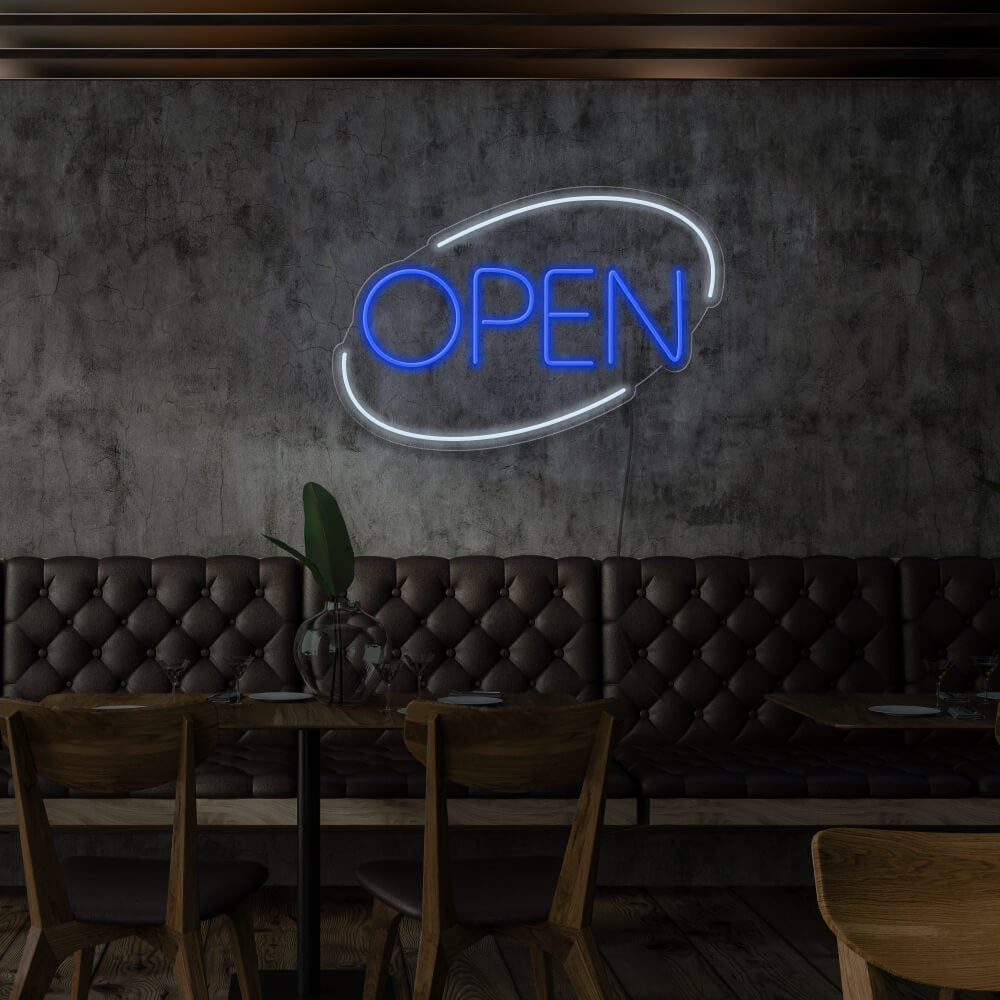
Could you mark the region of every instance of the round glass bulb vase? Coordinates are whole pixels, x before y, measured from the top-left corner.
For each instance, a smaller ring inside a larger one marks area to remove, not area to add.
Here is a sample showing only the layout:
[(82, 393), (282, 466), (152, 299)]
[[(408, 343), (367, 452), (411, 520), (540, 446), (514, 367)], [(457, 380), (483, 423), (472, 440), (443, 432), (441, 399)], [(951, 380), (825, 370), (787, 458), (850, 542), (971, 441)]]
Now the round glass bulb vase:
[(307, 688), (318, 699), (335, 704), (363, 702), (379, 683), (381, 665), (386, 659), (388, 642), (385, 630), (372, 616), (361, 610), (358, 602), (348, 602), (343, 596), (328, 602), (323, 610), (303, 622), (296, 633), (293, 650), (295, 662)]

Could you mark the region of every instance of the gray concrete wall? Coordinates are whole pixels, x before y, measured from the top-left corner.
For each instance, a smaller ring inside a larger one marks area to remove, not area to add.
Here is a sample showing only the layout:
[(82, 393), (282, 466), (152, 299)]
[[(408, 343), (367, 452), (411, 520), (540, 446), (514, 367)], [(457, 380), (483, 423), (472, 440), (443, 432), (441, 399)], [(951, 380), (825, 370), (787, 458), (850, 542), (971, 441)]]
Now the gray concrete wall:
[[(631, 420), (634, 440), (621, 548), (624, 553), (946, 554), (999, 551), (1000, 502), (973, 483), (977, 473), (1000, 478), (998, 328), (1000, 311), (1000, 85), (990, 82), (630, 82), (274, 81), (16, 82), (0, 82), (0, 501), (0, 554), (269, 553), (261, 532), (300, 539), (300, 484), (315, 478), (339, 496), (360, 553), (611, 553), (616, 549)], [(331, 353), (351, 324), (354, 295), (373, 270), (417, 248), (439, 227), (506, 200), (578, 183), (639, 187), (687, 203), (712, 223), (726, 257), (726, 295), (697, 330), (690, 367), (649, 380), (631, 405), (573, 431), (513, 448), (462, 454), (413, 451), (374, 437), (344, 413), (330, 377)]]

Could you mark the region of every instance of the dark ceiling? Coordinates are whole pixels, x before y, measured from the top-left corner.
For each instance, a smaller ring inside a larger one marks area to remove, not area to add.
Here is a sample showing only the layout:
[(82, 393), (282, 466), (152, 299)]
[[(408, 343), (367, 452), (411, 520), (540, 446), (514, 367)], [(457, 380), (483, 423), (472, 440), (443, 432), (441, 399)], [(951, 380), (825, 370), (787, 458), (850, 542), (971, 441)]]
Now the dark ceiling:
[(0, 0), (0, 76), (11, 78), (315, 77), (520, 78), (640, 79), (645, 78), (743, 78), (1000, 77), (1000, 15), (997, 1), (966, 3), (887, 2), (880, 4), (714, 2), (623, 0), (609, 12), (609, 2), (440, 0), (431, 6), (403, 0), (390, 4), (359, 0), (348, 3), (298, 2), (293, 6), (259, 0), (214, 3), (209, 12), (192, 1), (146, 3), (141, 13), (124, 3), (65, 0), (14, 3)]

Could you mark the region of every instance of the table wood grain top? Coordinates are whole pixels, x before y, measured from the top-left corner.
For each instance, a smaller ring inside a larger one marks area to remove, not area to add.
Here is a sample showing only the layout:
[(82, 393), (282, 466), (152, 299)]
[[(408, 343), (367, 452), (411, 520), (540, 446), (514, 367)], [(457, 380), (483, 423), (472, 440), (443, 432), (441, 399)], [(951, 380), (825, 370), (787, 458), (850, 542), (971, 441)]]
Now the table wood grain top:
[(818, 723), (836, 728), (857, 729), (910, 729), (991, 730), (997, 726), (997, 701), (991, 701), (984, 706), (980, 701), (969, 702), (969, 707), (974, 707), (985, 715), (984, 720), (956, 720), (945, 711), (937, 715), (915, 716), (890, 716), (870, 711), (871, 706), (888, 705), (908, 705), (933, 707), (935, 703), (934, 693), (900, 693), (896, 692), (860, 693), (827, 692), (813, 693), (775, 692), (765, 696), (767, 700), (796, 712)]
[[(249, 729), (400, 729), (404, 727), (405, 715), (394, 710), (388, 713), (383, 711), (384, 699), (379, 695), (361, 704), (347, 705), (333, 705), (315, 700), (295, 702), (273, 702), (257, 701), (246, 695), (239, 705), (217, 704), (220, 728)], [(106, 705), (127, 704), (146, 706), (170, 705), (182, 700), (199, 701), (209, 698), (208, 694), (90, 694), (63, 692), (46, 697), (41, 703), (47, 707), (85, 709)], [(554, 695), (526, 692), (506, 695), (503, 705), (488, 710), (502, 710), (503, 706), (522, 708), (550, 708), (575, 703), (570, 695)], [(394, 708), (403, 707), (414, 698), (413, 692), (390, 696)], [(9, 706), (16, 705), (16, 701), (6, 700)]]

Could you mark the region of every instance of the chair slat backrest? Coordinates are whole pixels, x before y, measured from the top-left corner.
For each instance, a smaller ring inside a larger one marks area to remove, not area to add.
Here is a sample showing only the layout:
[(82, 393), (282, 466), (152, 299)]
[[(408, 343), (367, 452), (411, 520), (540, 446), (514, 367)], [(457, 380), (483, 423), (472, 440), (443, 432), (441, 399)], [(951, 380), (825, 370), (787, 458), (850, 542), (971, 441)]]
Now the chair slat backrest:
[(179, 743), (183, 718), (188, 717), (193, 723), (196, 762), (202, 760), (215, 748), (218, 738), (218, 714), (215, 705), (198, 702), (186, 702), (177, 706), (99, 711), (89, 710), (50, 709), (34, 705), (19, 710), (37, 774), (66, 787), (95, 792), (125, 793), (173, 781), (177, 776)]
[(873, 965), (903, 978), (946, 988), (975, 991), (1000, 989), (1000, 955), (997, 950), (996, 929), (1000, 922), (1000, 897), (995, 890), (1000, 878), (1000, 835), (991, 834), (833, 828), (816, 834), (812, 848), (818, 902), (821, 913), (841, 943)]
[(616, 698), (549, 709), (480, 708), (445, 705), (431, 701), (412, 701), (407, 708), (404, 735), (406, 745), (415, 758), (427, 766), (428, 725), (436, 717), (440, 735), (442, 779), (493, 792), (538, 792), (552, 789), (583, 776), (586, 772), (598, 723), (602, 715), (608, 714), (616, 720), (616, 733), (624, 716), (625, 706)]

